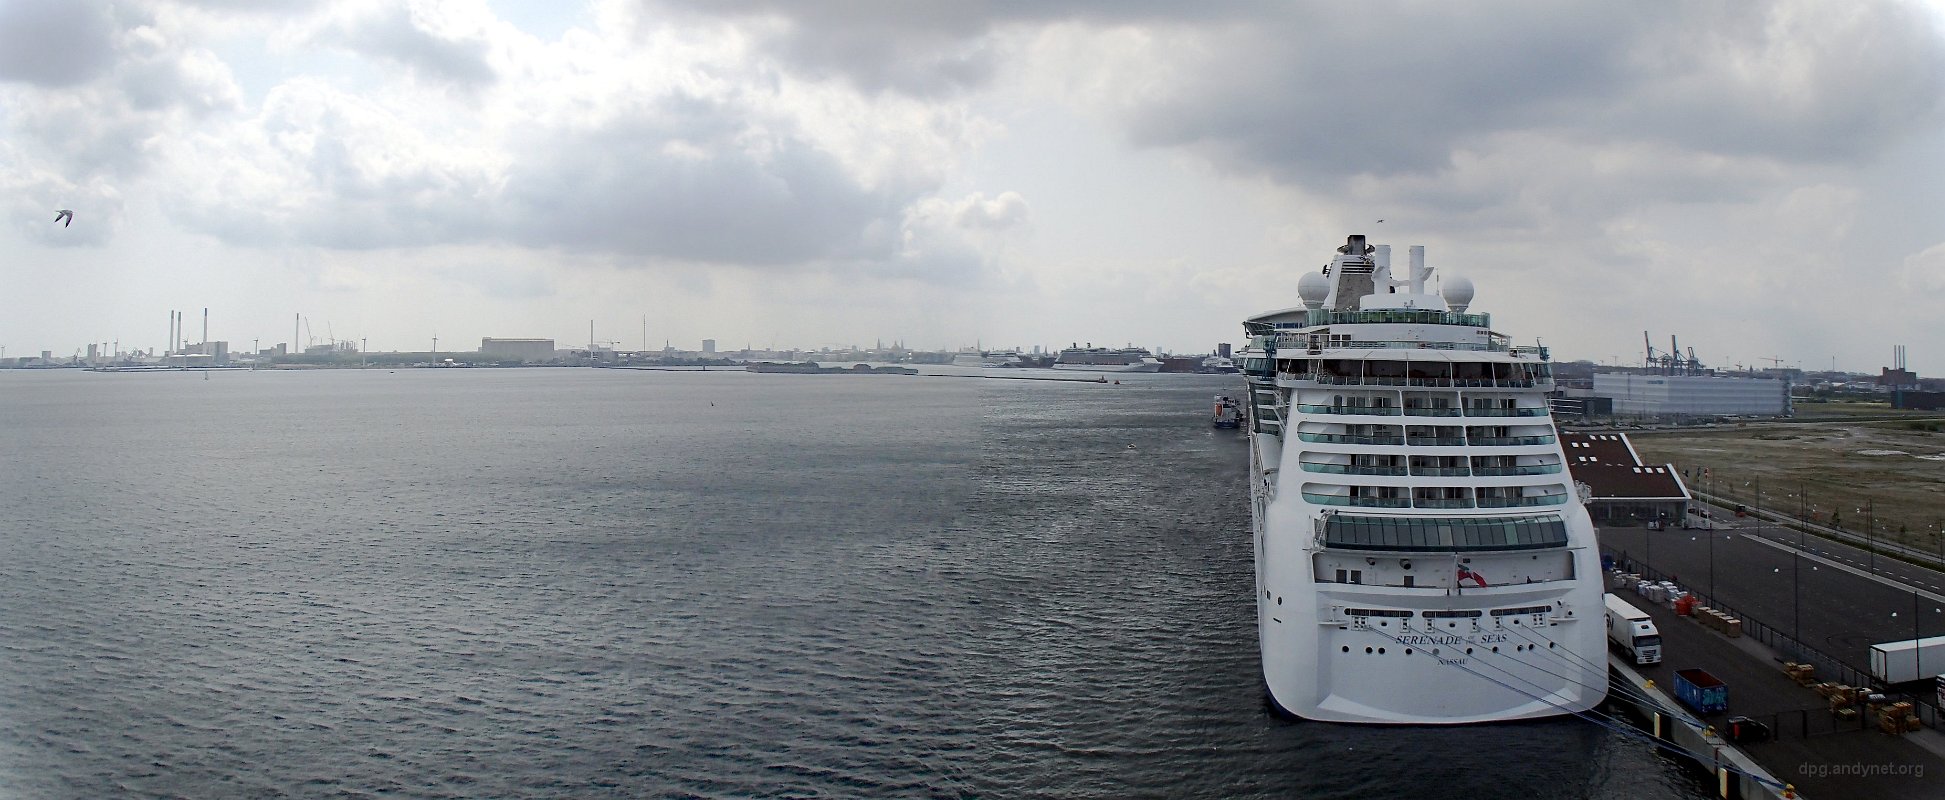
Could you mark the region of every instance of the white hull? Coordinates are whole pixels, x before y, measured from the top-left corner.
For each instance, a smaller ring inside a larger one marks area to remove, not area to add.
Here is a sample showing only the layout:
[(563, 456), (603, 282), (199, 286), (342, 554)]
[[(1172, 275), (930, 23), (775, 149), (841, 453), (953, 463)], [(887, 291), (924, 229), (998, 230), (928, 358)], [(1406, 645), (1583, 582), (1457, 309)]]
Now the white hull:
[(1052, 369), (1072, 371), (1084, 371), (1100, 373), (1155, 373), (1160, 371), (1162, 364), (1158, 361), (1151, 362), (1139, 362), (1127, 364), (1111, 364), (1097, 365), (1054, 363)]

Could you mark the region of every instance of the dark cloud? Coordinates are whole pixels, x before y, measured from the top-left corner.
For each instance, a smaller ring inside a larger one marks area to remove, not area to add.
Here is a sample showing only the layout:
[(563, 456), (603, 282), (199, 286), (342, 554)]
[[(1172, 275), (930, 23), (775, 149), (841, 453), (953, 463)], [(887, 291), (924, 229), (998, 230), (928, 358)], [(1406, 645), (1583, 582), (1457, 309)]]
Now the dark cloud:
[(488, 46), (484, 39), (452, 37), (424, 29), (405, 4), (386, 3), (373, 7), (366, 15), (338, 20), (322, 29), (317, 36), (318, 41), (364, 55), (386, 60), (406, 67), (423, 79), (466, 87), (489, 85), (496, 80), (496, 73), (487, 60)]
[(1136, 102), (1124, 119), (1133, 138), (1144, 145), (1197, 147), (1228, 166), (1302, 183), (1447, 169), (1456, 154), (1501, 131), (1540, 131), (1562, 139), (1672, 147), (1676, 151), (1809, 161), (1857, 158), (1937, 117), (1945, 79), (1945, 49), (1920, 11), (1896, 4), (1809, 4), (1531, 6), (1514, 13), (1482, 13), (1473, 5), (1314, 5), (1246, 30), (1230, 31), (1175, 87)]
[(98, 3), (63, 0), (8, 0), (0, 5), (0, 79), (20, 81), (51, 87), (72, 86), (92, 79), (111, 67), (114, 54), (113, 45), (114, 23), (104, 5)]
[(521, 244), (577, 250), (594, 250), (689, 261), (773, 264), (885, 254), (897, 241), (886, 229), (909, 198), (874, 191), (860, 184), (833, 156), (788, 133), (756, 133), (750, 112), (720, 102), (675, 96), (592, 129), (554, 133), (518, 161), (506, 183), (507, 234)]
[(994, 75), (1000, 62), (987, 35), (1009, 25), (1072, 20), (1107, 25), (1152, 21), (1207, 21), (1237, 18), (1266, 4), (1255, 2), (1187, 4), (1162, 0), (1126, 0), (1104, 3), (1081, 0), (964, 0), (960, 2), (930, 3), (882, 0), (836, 3), (795, 2), (791, 0), (643, 0), (650, 9), (735, 20), (758, 18), (784, 21), (784, 29), (763, 39), (765, 47), (800, 71), (816, 77), (839, 77), (870, 93), (889, 91), (920, 97), (947, 95), (981, 87)]

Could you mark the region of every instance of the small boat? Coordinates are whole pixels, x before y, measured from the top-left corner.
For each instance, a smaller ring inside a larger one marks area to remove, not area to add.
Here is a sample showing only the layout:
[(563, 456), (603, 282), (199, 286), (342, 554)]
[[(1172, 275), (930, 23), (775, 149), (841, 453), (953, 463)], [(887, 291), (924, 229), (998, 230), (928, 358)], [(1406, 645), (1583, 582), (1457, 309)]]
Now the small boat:
[(1218, 428), (1234, 429), (1240, 427), (1241, 416), (1240, 405), (1238, 401), (1225, 395), (1216, 395), (1214, 399), (1213, 425)]

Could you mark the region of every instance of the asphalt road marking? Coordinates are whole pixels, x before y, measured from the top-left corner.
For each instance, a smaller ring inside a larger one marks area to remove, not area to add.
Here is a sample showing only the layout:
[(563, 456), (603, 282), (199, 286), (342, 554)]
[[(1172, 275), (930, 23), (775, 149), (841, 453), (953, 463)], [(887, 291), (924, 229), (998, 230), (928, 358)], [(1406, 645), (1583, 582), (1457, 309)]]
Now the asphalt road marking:
[(1790, 546), (1772, 541), (1764, 537), (1747, 537), (1752, 540), (1783, 551), (1800, 553), (1803, 557), (1856, 575), (1900, 591), (1912, 592), (1937, 602), (1945, 603), (1945, 595), (1938, 594), (1920, 589), (1915, 585), (1889, 579), (1881, 575), (1869, 573), (1837, 563), (1815, 554), (1798, 550)]

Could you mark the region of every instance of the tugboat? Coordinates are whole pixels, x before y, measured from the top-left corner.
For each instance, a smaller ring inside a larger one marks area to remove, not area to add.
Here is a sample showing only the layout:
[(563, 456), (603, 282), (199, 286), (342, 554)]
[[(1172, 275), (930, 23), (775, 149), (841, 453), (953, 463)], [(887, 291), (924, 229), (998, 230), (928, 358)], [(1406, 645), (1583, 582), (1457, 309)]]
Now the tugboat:
[(1235, 429), (1240, 427), (1241, 417), (1240, 403), (1236, 399), (1223, 395), (1216, 395), (1214, 399), (1213, 424), (1215, 428)]

